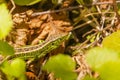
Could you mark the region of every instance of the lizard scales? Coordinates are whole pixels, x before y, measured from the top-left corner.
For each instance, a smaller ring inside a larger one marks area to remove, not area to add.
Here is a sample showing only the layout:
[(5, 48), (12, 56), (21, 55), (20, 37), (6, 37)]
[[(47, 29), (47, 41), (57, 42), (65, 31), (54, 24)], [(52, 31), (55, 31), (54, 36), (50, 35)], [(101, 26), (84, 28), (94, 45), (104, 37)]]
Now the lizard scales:
[(16, 53), (17, 54), (12, 55), (7, 58), (8, 60), (19, 57), (26, 58), (39, 57), (39, 58), (46, 55), (46, 54), (60, 46), (63, 41), (65, 41), (68, 36), (68, 34), (64, 34), (60, 35), (56, 37), (52, 37), (52, 39), (47, 40), (41, 44), (40, 44), (33, 46), (28, 47), (18, 48), (15, 49)]

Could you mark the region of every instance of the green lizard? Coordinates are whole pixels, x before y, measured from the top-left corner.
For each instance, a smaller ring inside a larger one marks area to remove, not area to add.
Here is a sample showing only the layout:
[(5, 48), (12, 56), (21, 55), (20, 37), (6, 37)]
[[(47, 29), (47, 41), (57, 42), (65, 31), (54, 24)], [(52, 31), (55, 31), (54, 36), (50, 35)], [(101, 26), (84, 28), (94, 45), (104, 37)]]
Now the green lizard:
[(49, 37), (52, 38), (45, 41), (41, 44), (40, 44), (33, 46), (25, 47), (21, 48), (17, 48), (15, 49), (16, 53), (13, 55), (8, 56), (7, 59), (7, 60), (11, 60), (11, 59), (19, 57), (22, 58), (29, 58), (38, 57), (39, 58), (44, 56), (48, 53), (54, 49), (55, 49), (60, 46), (62, 42), (66, 40), (71, 33), (67, 34), (60, 34), (55, 36)]

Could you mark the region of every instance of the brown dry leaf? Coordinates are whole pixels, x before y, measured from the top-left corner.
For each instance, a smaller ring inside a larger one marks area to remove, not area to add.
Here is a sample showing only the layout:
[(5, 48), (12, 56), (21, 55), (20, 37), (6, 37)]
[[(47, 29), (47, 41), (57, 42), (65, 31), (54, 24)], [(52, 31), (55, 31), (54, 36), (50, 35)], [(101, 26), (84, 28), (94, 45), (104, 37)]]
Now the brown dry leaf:
[[(53, 31), (61, 33), (68, 32), (72, 30), (73, 26), (71, 26), (71, 24), (67, 15), (66, 12), (55, 13), (50, 15), (51, 14), (47, 14), (34, 17), (30, 17), (30, 15), (34, 12), (32, 11), (35, 11), (30, 9), (30, 10), (26, 7), (22, 9), (22, 7), (18, 6), (17, 6), (13, 13), (14, 13), (13, 16), (14, 27), (14, 31), (11, 31), (15, 33), (13, 34), (16, 34), (14, 39), (12, 39), (10, 39), (14, 37), (12, 35), (8, 38), (11, 38), (9, 39), (9, 43), (14, 44), (14, 47), (18, 47), (28, 45), (34, 45), (38, 44), (40, 40), (45, 40), (47, 36), (48, 35), (50, 34), (48, 33), (53, 33), (53, 35), (55, 35), (57, 34), (52, 32), (55, 32)], [(70, 1), (66, 0), (63, 2), (66, 3), (69, 5), (71, 4), (73, 0)], [(55, 29), (56, 27), (56, 31)], [(11, 40), (13, 41), (10, 41)]]
[(28, 21), (29, 27), (30, 29), (37, 28), (38, 28), (47, 20), (48, 16), (49, 15), (44, 15), (36, 17), (30, 19), (29, 23)]
[(45, 27), (44, 28), (40, 34), (41, 35), (36, 36), (38, 37), (34, 39), (31, 44), (32, 45), (38, 44), (39, 40), (44, 40), (49, 33), (50, 27), (47, 25), (41, 25)]
[(18, 29), (16, 30), (17, 34), (15, 41), (14, 47), (20, 47), (26, 45), (27, 40), (28, 30), (26, 29)]
[[(33, 18), (30, 19), (30, 21), (28, 17), (27, 19), (27, 16), (18, 14), (15, 14), (13, 17), (13, 22), (14, 20), (16, 30), (18, 35), (15, 41), (16, 48), (17, 46), (22, 46), (28, 43), (29, 44), (30, 44), (34, 45), (39, 43), (39, 40), (45, 40), (47, 35), (50, 33), (48, 32), (53, 32), (51, 28), (56, 27), (57, 31), (56, 32), (58, 31), (63, 32), (68, 32), (72, 30), (72, 26), (71, 25), (69, 21), (68, 23), (68, 19), (63, 16), (59, 17), (61, 16), (55, 14), (55, 16), (53, 13), (51, 17), (51, 14), (49, 19), (48, 16), (49, 15), (44, 15)], [(21, 45), (18, 44), (20, 39), (21, 39), (21, 40), (23, 44)], [(53, 19), (52, 22), (52, 24), (51, 21), (48, 20), (51, 18)], [(22, 32), (21, 34), (21, 27), (23, 31)], [(54, 26), (50, 25), (53, 24), (54, 24)], [(28, 23), (28, 19), (29, 21)], [(24, 29), (25, 27), (25, 31)], [(23, 33), (24, 31), (24, 35)], [(25, 35), (26, 33), (26, 37)]]

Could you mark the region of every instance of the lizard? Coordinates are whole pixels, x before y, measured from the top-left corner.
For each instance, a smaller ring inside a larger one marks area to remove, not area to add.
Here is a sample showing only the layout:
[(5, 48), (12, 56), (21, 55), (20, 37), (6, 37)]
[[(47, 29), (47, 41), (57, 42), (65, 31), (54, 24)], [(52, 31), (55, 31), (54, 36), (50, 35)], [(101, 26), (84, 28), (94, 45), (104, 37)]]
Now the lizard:
[(25, 59), (29, 58), (33, 58), (36, 57), (40, 58), (46, 55), (46, 54), (60, 46), (62, 42), (63, 42), (68, 38), (70, 38), (68, 37), (72, 34), (70, 33), (68, 34), (66, 33), (62, 34), (60, 34), (53, 36), (52, 36), (47, 40), (40, 44), (32, 46), (25, 47), (19, 48), (15, 48), (15, 53), (16, 54), (12, 55), (9, 56), (5, 59), (10, 60), (14, 58), (27, 58)]

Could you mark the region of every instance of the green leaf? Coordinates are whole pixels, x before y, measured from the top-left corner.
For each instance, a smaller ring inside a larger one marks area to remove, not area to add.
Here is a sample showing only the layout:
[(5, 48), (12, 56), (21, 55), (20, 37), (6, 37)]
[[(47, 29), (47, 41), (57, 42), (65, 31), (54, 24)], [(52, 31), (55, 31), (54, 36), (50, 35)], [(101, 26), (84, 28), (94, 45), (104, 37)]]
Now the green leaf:
[(14, 54), (14, 48), (11, 46), (6, 42), (0, 40), (0, 54), (5, 55), (10, 55)]
[(49, 72), (53, 72), (56, 78), (61, 78), (61, 80), (75, 80), (76, 78), (76, 73), (72, 72), (75, 70), (75, 62), (68, 56), (67, 55), (59, 54), (59, 55), (51, 57), (48, 61), (43, 68), (44, 70), (48, 70)]
[(120, 60), (115, 60), (117, 61), (111, 61), (107, 62), (99, 68), (98, 72), (100, 73), (100, 76), (102, 80), (120, 80)]
[(120, 53), (120, 30), (118, 31), (113, 33), (109, 36), (105, 38), (104, 38), (102, 43), (103, 47), (106, 47), (115, 51), (119, 53)]
[(26, 64), (25, 63), (22, 59), (17, 58), (13, 60), (10, 66), (11, 66), (11, 67), (13, 71), (12, 70), (12, 75), (18, 78), (25, 77), (25, 73), (26, 69), (24, 68), (26, 68)]
[(13, 71), (9, 63), (7, 62), (9, 61), (7, 61), (3, 62), (0, 66), (0, 71), (1, 69), (3, 73), (6, 74), (7, 80), (14, 80), (14, 77), (10, 74), (13, 74), (11, 72)]
[(14, 1), (17, 5), (21, 5), (22, 6), (27, 5), (28, 6), (33, 5), (41, 1), (42, 0), (14, 0)]
[(11, 15), (10, 15), (5, 3), (1, 3), (0, 6), (0, 25), (1, 23), (0, 28), (0, 39), (1, 39), (5, 38), (10, 31), (12, 27), (13, 23), (12, 22)]
[(1, 3), (5, 2), (5, 0), (0, 0), (0, 4)]
[(11, 64), (7, 61), (3, 62), (0, 66), (0, 68), (2, 71), (2, 72), (6, 74), (7, 80), (15, 80), (16, 77), (17, 79), (18, 80), (26, 80), (25, 73), (25, 66), (26, 68), (25, 64), (26, 65), (24, 61), (20, 59), (17, 58), (15, 59), (11, 62)]
[(13, 70), (11, 69), (10, 64), (6, 61), (4, 62), (0, 65), (0, 68), (5, 74), (10, 75)]
[(86, 59), (87, 63), (89, 64), (92, 69), (96, 71), (98, 69), (105, 63), (110, 61), (114, 61), (119, 60), (119, 57), (117, 53), (107, 48), (104, 48), (96, 47), (91, 49), (87, 52)]

